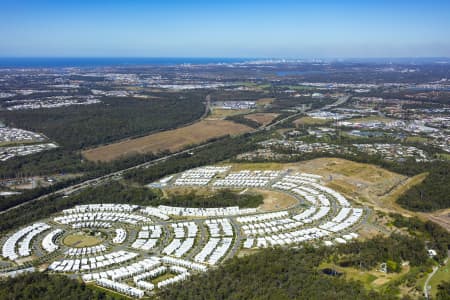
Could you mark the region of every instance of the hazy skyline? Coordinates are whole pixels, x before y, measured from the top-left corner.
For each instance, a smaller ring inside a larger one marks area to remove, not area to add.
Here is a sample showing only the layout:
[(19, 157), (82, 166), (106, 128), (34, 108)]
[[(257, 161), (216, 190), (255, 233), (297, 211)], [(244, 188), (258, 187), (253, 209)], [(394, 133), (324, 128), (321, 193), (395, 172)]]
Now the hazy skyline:
[(318, 57), (423, 57), (450, 56), (450, 1), (284, 1), (106, 1), (97, 0), (85, 1), (16, 1), (3, 0), (0, 8), (0, 56), (18, 56), (37, 57), (41, 56), (78, 57), (114, 56), (129, 57), (283, 57), (287, 58)]

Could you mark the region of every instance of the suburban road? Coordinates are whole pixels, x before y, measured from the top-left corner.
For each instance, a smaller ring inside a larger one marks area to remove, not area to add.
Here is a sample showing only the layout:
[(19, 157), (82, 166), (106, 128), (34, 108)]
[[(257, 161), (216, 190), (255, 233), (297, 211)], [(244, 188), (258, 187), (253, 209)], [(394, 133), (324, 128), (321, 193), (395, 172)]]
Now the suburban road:
[[(121, 178), (124, 173), (133, 170), (143, 168), (147, 168), (182, 154), (186, 154), (213, 144), (214, 142), (209, 142), (187, 149), (167, 155), (163, 157), (140, 164), (114, 172), (76, 184), (58, 190), (41, 196), (10, 208), (0, 212), (1, 215), (7, 212), (21, 207), (29, 203), (42, 200), (54, 195), (61, 196), (68, 195), (74, 192), (93, 186), (105, 183), (107, 181)], [(281, 119), (274, 123), (266, 126), (262, 126), (248, 134), (255, 134), (262, 131), (269, 130), (281, 123), (287, 120), (292, 119), (304, 113), (305, 112), (300, 112)], [(331, 108), (345, 103), (351, 96), (345, 96), (340, 98), (335, 102), (322, 108), (313, 110), (311, 111), (316, 111)], [(205, 113), (209, 112), (210, 102), (209, 94), (206, 99), (206, 106)]]
[[(428, 289), (429, 283), (432, 278), (439, 269), (440, 268), (436, 266), (434, 267), (433, 268), (433, 272), (428, 275), (427, 279), (424, 284), (423, 292), (426, 299), (429, 299)], [(443, 266), (444, 264), (444, 267), (447, 263), (448, 259), (449, 258), (445, 259)]]
[(433, 269), (432, 273), (429, 274), (427, 280), (425, 282), (423, 291), (424, 293), (425, 298), (429, 300), (428, 289), (429, 282), (434, 275), (438, 270), (440, 268), (436, 267), (433, 267)]

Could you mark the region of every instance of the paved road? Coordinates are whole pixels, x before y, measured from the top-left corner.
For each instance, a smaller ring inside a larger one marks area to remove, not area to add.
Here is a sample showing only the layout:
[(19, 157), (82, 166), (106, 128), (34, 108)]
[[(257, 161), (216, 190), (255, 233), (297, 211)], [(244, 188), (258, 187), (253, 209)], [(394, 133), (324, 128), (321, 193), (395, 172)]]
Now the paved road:
[(228, 255), (225, 256), (224, 260), (230, 259), (230, 258), (234, 257), (240, 248), (242, 237), (240, 229), (241, 229), (239, 225), (237, 225), (236, 220), (235, 222), (234, 218), (229, 218), (229, 220), (232, 226), (233, 226), (233, 230), (235, 234), (234, 243), (232, 246), (231, 250), (229, 251)]
[(429, 299), (428, 290), (429, 282), (434, 275), (438, 270), (440, 268), (436, 267), (433, 267), (433, 270), (431, 274), (429, 274), (427, 280), (425, 282), (423, 290), (425, 298), (428, 299)]
[[(429, 282), (435, 274), (439, 269), (439, 267), (433, 267), (433, 272), (428, 275), (427, 279), (424, 284), (423, 291), (424, 295), (426, 299), (429, 299), (428, 290)], [(446, 265), (448, 258), (444, 261), (444, 264), (442, 265)]]
[[(67, 195), (91, 186), (102, 184), (108, 181), (121, 178), (125, 172), (141, 168), (147, 168), (149, 167), (165, 161), (171, 158), (197, 150), (213, 144), (215, 142), (207, 142), (207, 143), (184, 150), (150, 161), (117, 171), (92, 179), (67, 187), (58, 190), (41, 196), (8, 209), (0, 212), (1, 215), (9, 211), (20, 207), (32, 202), (43, 200), (53, 195), (61, 195), (59, 196)], [(293, 115), (288, 116), (274, 123), (267, 126), (262, 126), (248, 134), (255, 134), (262, 131), (270, 129), (285, 121), (303, 114), (303, 112), (300, 112)], [(345, 103), (351, 96), (346, 96), (340, 98), (335, 102), (320, 109), (311, 110), (316, 111), (333, 107)], [(206, 98), (206, 104), (205, 115), (209, 111), (210, 103), (210, 97), (209, 94)]]
[(208, 238), (207, 240), (208, 233), (206, 227), (204, 223), (204, 220), (200, 219), (194, 219), (196, 220), (192, 220), (195, 222), (199, 229), (200, 234), (201, 235), (196, 237), (196, 243), (192, 249), (188, 251), (188, 254), (184, 257), (189, 260), (194, 260), (195, 255), (196, 255), (202, 250), (203, 246), (207, 243)]
[(345, 103), (352, 97), (348, 95), (341, 97), (335, 102), (331, 104), (327, 105), (322, 108), (318, 109), (321, 110), (325, 110), (336, 107)]

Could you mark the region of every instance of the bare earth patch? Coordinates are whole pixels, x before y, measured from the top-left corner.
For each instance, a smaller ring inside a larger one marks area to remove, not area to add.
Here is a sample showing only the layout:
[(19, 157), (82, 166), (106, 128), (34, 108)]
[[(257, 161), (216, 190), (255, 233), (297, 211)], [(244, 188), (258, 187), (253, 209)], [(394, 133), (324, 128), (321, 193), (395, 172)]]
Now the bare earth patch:
[(185, 127), (153, 134), (139, 138), (119, 142), (83, 151), (82, 153), (85, 158), (91, 161), (100, 161), (105, 162), (114, 160), (119, 158), (138, 154), (151, 153), (156, 153), (164, 151), (168, 151), (173, 152), (182, 149), (187, 146), (201, 143), (211, 139), (227, 135), (236, 135), (251, 131), (251, 127), (224, 120), (204, 120)]

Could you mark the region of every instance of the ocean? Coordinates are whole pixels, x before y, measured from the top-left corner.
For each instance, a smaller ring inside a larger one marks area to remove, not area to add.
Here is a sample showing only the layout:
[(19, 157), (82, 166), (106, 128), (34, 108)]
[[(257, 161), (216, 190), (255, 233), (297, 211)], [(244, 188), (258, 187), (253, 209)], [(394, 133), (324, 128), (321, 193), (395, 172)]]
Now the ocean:
[(243, 62), (251, 60), (246, 58), (165, 58), (136, 58), (122, 58), (118, 57), (104, 58), (85, 57), (81, 58), (52, 58), (48, 57), (32, 58), (19, 57), (21, 58), (3, 57), (5, 58), (0, 57), (0, 68), (55, 68), (78, 67), (95, 67), (118, 66), (132, 66), (155, 65), (168, 65), (191, 64), (206, 64), (229, 63), (234, 63)]

